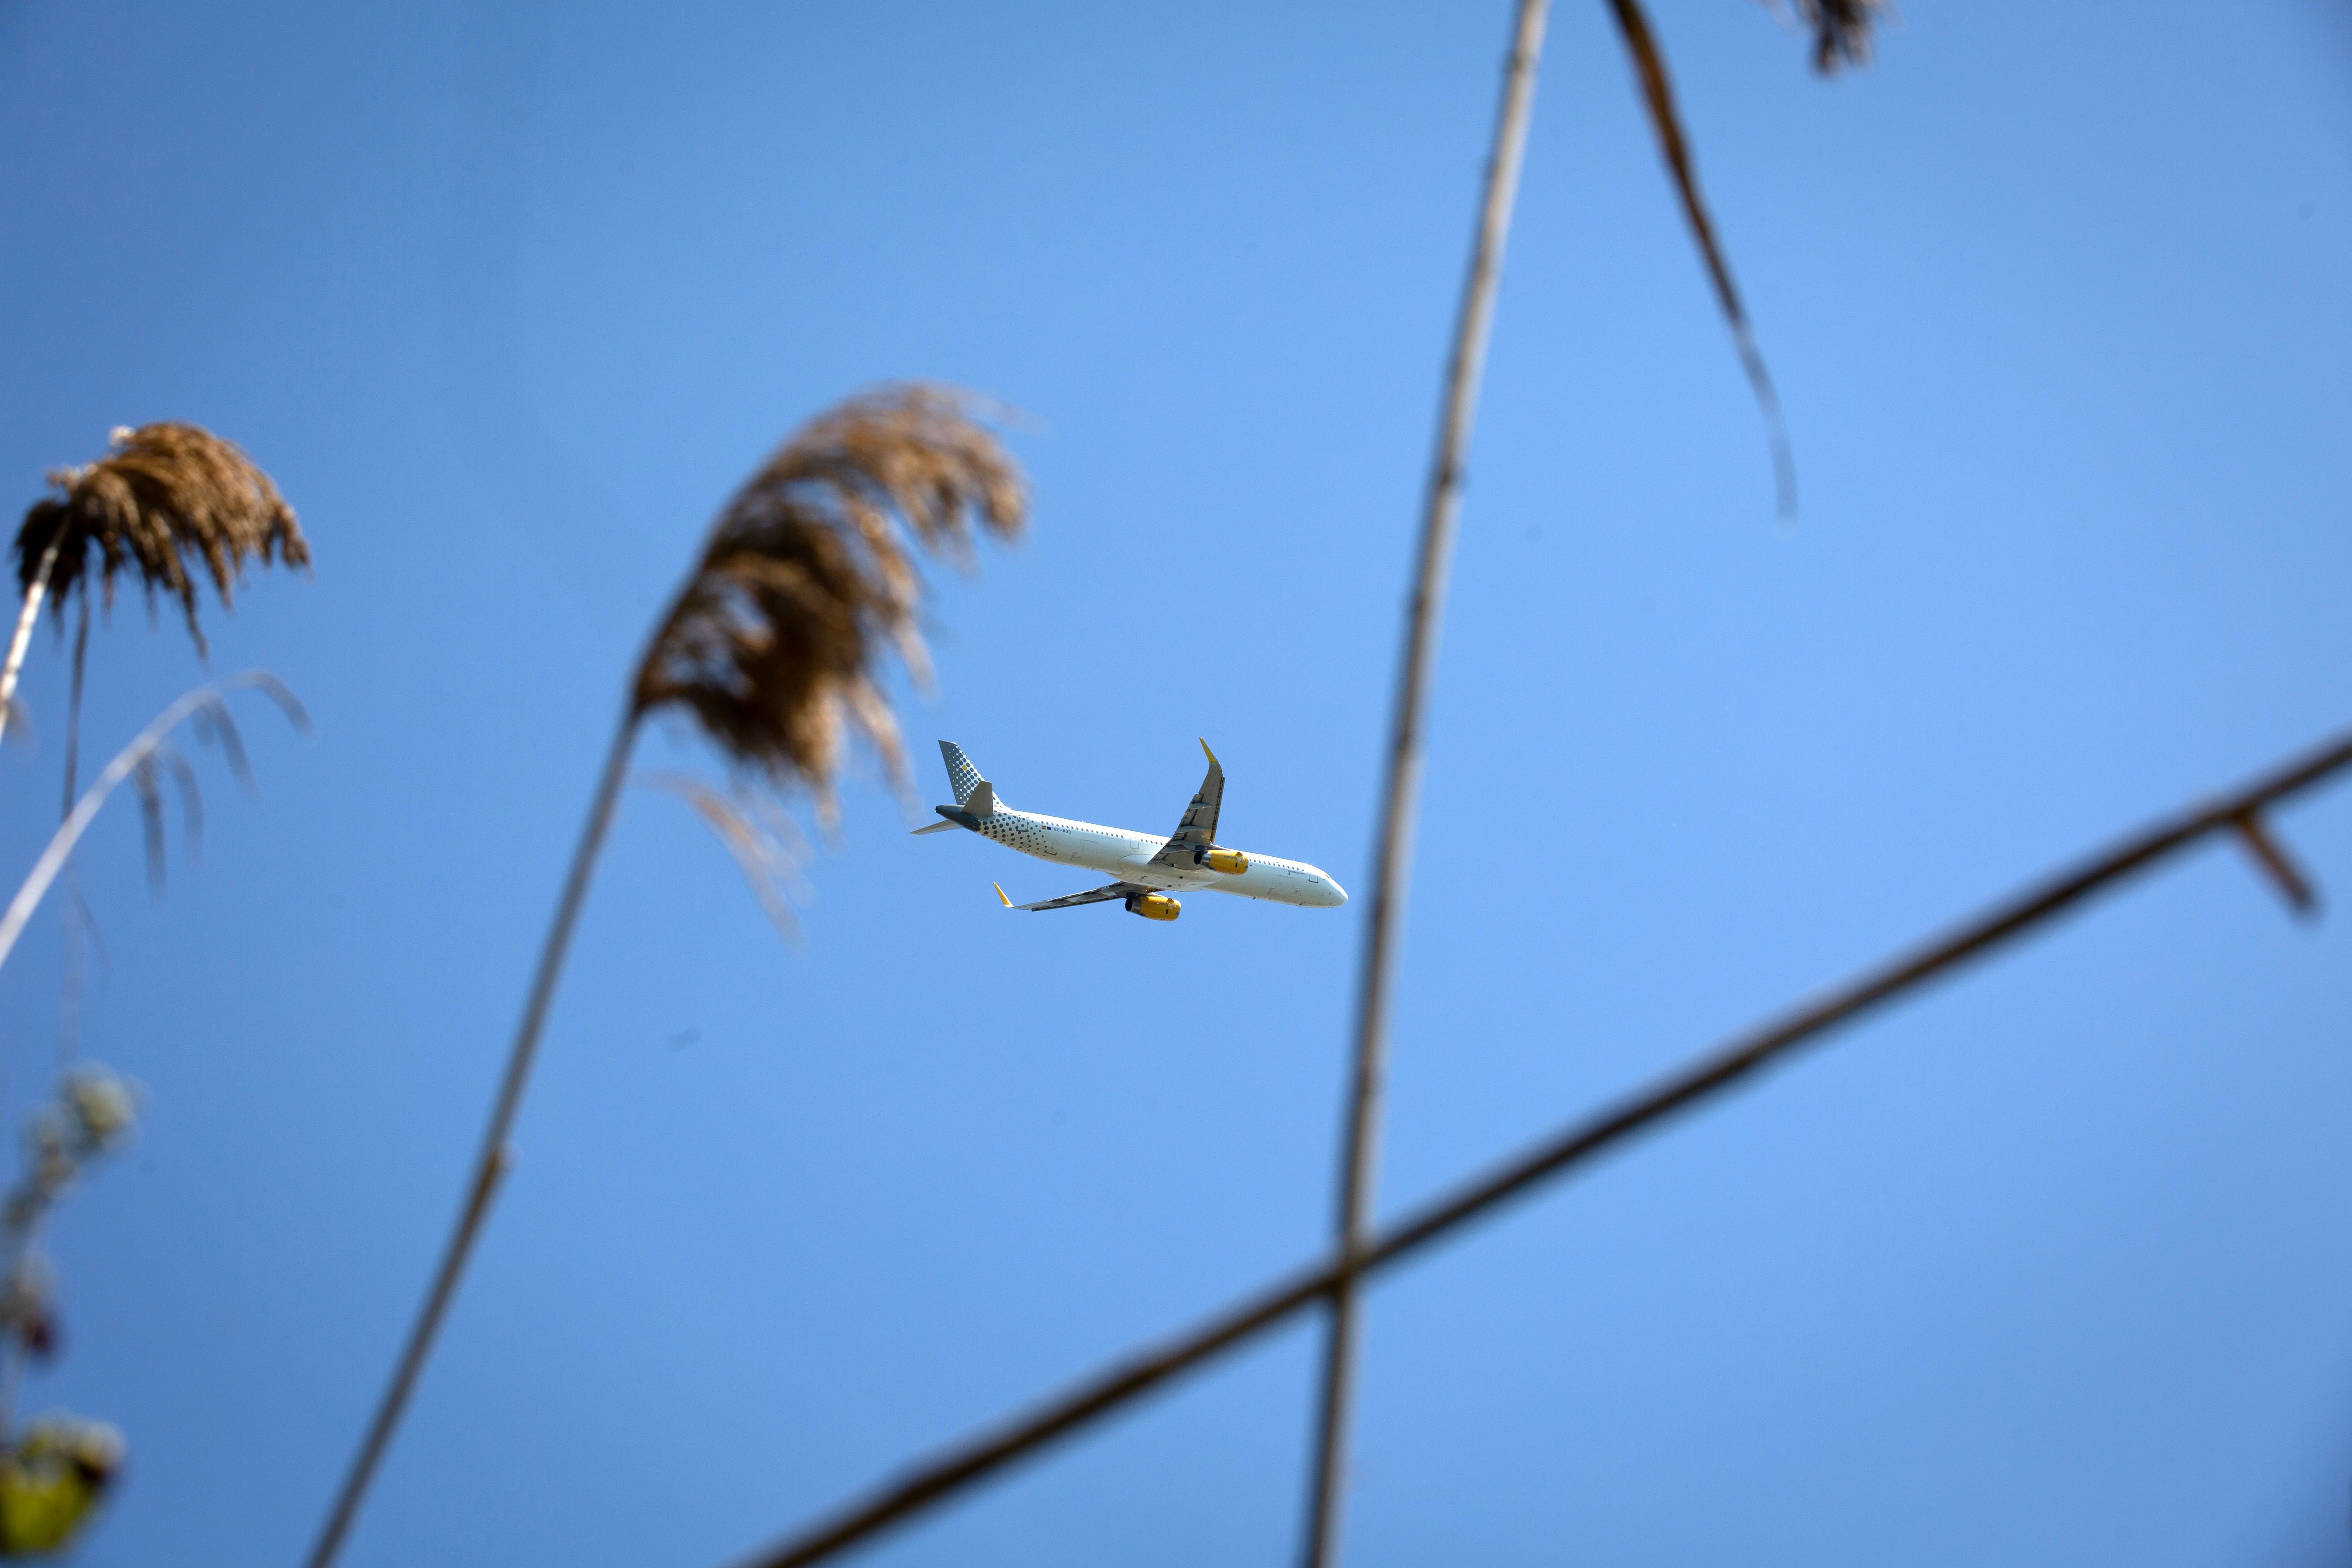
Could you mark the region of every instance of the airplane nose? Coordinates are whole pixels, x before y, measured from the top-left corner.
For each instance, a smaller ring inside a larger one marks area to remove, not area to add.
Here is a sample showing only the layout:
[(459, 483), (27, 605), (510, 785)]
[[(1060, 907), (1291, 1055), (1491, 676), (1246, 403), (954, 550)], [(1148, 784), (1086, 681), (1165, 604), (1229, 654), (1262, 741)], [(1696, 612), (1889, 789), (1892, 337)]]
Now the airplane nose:
[(1337, 907), (1344, 905), (1349, 901), (1349, 894), (1333, 879), (1327, 878), (1327, 886), (1329, 896), (1326, 907)]

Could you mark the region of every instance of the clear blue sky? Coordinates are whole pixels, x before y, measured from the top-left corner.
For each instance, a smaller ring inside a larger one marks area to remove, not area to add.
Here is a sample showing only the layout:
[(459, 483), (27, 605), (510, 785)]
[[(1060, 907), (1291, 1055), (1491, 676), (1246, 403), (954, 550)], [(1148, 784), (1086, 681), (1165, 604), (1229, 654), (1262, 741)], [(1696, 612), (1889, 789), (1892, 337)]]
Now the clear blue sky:
[[(893, 376), (961, 381), (1025, 409), (1035, 537), (937, 595), (939, 692), (905, 709), (931, 800), (934, 736), (961, 742), (1014, 805), (1143, 827), (1174, 822), (1209, 737), (1230, 769), (1225, 838), (1326, 865), (1360, 893), (1412, 520), (1507, 16), (1492, 5), (181, 5), (17, 2), (0, 11), (1, 469), (22, 501), (120, 423), (193, 418), (246, 443), (302, 512), (316, 578), (260, 577), (213, 630), (215, 669), (267, 664), (311, 704), (311, 742), (253, 712), (257, 804), (212, 763), (205, 863), (147, 896), (133, 811), (103, 819), (87, 868), (111, 964), (89, 1001), (87, 1049), (146, 1084), (146, 1128), (58, 1226), (68, 1353), (28, 1396), (120, 1422), (134, 1467), (88, 1563), (290, 1564), (314, 1528), (442, 1237), (630, 658), (716, 507), (778, 437), (835, 397)], [(1776, 531), (1768, 453), (1600, 5), (1563, 1), (1545, 65), (1445, 639), (1396, 1047), (1382, 1203), (1402, 1204), (2110, 834), (2352, 720), (2346, 507), (2352, 495), (2352, 23), (2333, 5), (1908, 0), (1870, 71), (1816, 80), (1801, 37), (1747, 0), (1658, 0), (1703, 173), (1786, 403), (1804, 487), (1800, 527)], [(1414, 1266), (1372, 1299), (1349, 1563), (2342, 1564), (2352, 1450), (2352, 918), (2302, 928), (2216, 847), (1711, 1109)], [(1198, 901), (1171, 928), (1101, 910), (1010, 918), (987, 888), (1045, 898), (1073, 881), (967, 837), (918, 839), (870, 771), (853, 785), (796, 954), (780, 945), (725, 856), (674, 799), (634, 795), (605, 858), (498, 1216), (347, 1562), (708, 1568), (896, 1465), (1312, 1253), (1324, 1237), (1360, 899), (1339, 913)], [(1283, 1564), (1293, 1550), (1310, 1372), (1307, 1334), (1281, 1337), (888, 1542), (875, 1564)], [(184, 638), (131, 602), (94, 647), (89, 743), (109, 748), (200, 673)], [(26, 679), (41, 742), (0, 759), (0, 865), (28, 865), (55, 807), (64, 660), (44, 635)], [(49, 918), (0, 973), (7, 1119), (23, 1116), (51, 1059), (60, 942)], [(2280, 822), (2338, 901), (2352, 901), (2352, 791)], [(647, 752), (716, 771), (686, 736)]]

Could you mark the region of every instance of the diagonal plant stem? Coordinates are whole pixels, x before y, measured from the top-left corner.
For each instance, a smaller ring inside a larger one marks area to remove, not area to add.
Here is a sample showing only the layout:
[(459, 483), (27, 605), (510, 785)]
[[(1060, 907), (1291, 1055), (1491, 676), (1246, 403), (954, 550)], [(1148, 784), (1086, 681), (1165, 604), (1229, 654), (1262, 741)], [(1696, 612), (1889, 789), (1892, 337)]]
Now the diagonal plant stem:
[[(1417, 563), (1390, 734), (1372, 906), (1360, 974), (1354, 1047), (1339, 1183), (1336, 1243), (1343, 1268), (1362, 1241), (1372, 1201), (1392, 975), (1403, 922), (1422, 775), (1425, 715), (1479, 392), (1532, 108), (1536, 75), (1548, 20), (1549, 0), (1518, 0), (1470, 263), (1447, 370), (1437, 441), (1424, 499)], [(1356, 1295), (1345, 1277), (1330, 1299), (1302, 1557), (1306, 1568), (1321, 1568), (1332, 1559), (1344, 1467), (1358, 1325)]]
[(341, 1549), (414, 1390), (510, 1160), (508, 1137), (520, 1109), (551, 1002), (599, 854), (615, 813), (639, 727), (641, 714), (632, 703), (618, 725), (555, 911), (458, 1215), (415, 1322), (356, 1455), (306, 1561), (309, 1568), (327, 1568)]
[(195, 688), (167, 707), (102, 770), (54, 835), (0, 919), (0, 963), (4, 963), (39, 902), (60, 871), (79, 838), (116, 787), (148, 764), (173, 729), (196, 712), (217, 706), (226, 689), (257, 689), (273, 697), (299, 725), (306, 724), (299, 705), (274, 676), (254, 669)]
[(1978, 916), (1738, 1037), (1635, 1094), (1587, 1116), (1411, 1211), (1357, 1249), (1300, 1269), (1207, 1318), (1188, 1331), (1137, 1352), (1024, 1414), (970, 1437), (741, 1564), (741, 1568), (806, 1568), (900, 1523), (1284, 1322), (1371, 1273), (1384, 1269), (1651, 1128), (1719, 1094), (1772, 1061), (2071, 910), (2095, 895), (2214, 835), (2231, 833), (2264, 807), (2303, 792), (2352, 765), (2352, 732), (2347, 731), (2226, 796), (2192, 806), (2020, 891)]
[(1610, 7), (1635, 66), (1646, 109), (1694, 240), (1698, 247), (1742, 366), (1763, 418), (1774, 464), (1778, 510), (1784, 525), (1793, 523), (1797, 508), (1797, 483), (1793, 452), (1778, 395), (1699, 187), (1688, 142), (1680, 121), (1664, 58), (1648, 20), (1637, 0), (1609, 0)]

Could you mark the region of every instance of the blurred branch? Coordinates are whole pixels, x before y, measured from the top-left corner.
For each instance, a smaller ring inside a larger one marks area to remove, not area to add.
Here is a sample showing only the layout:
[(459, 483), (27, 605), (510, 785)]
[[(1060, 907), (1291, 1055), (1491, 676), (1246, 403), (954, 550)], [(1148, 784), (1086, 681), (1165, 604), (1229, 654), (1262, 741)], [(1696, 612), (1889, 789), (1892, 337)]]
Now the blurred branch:
[(1750, 322), (1703, 197), (1662, 54), (1649, 23), (1637, 0), (1609, 0), (1610, 7), (1633, 61), (1646, 110), (1669, 173), (1766, 426), (1775, 469), (1777, 506), (1783, 523), (1793, 521), (1797, 508), (1797, 486), (1793, 452), (1775, 386), (1752, 332)]
[(2221, 799), (2195, 805), (2036, 884), (1954, 930), (1897, 956), (1794, 1011), (1742, 1035), (1645, 1089), (1587, 1117), (1415, 1209), (1374, 1237), (1360, 1251), (1307, 1268), (1204, 1320), (1189, 1331), (1137, 1352), (1028, 1412), (950, 1448), (827, 1519), (744, 1563), (743, 1568), (797, 1568), (817, 1563), (915, 1515), (1332, 1296), (1357, 1277), (1385, 1268), (1654, 1125), (1715, 1095), (1792, 1050), (2063, 914), (2092, 896), (2215, 834), (2236, 832), (2261, 809), (2305, 790), (2352, 764), (2352, 732), (2345, 732)]
[(2263, 824), (2256, 811), (2251, 809), (2232, 819), (2231, 826), (2259, 868), (2264, 872), (2294, 913), (2306, 919), (2315, 917), (2320, 904), (2316, 889)]

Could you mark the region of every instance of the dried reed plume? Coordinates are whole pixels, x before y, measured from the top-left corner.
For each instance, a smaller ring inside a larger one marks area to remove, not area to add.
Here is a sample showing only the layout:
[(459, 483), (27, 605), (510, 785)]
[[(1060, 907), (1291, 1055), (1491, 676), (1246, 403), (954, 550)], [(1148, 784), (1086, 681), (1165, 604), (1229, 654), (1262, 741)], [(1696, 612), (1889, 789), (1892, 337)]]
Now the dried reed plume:
[(896, 777), (904, 771), (897, 728), (877, 681), (886, 648), (897, 651), (919, 676), (928, 667), (916, 623), (921, 586), (909, 545), (966, 563), (978, 530), (1008, 539), (1020, 531), (1026, 504), (1019, 473), (989, 432), (973, 420), (969, 398), (950, 389), (919, 385), (887, 388), (855, 398), (805, 426), (742, 488), (722, 514), (695, 570), (656, 631), (634, 682), (633, 717), (672, 704), (688, 711), (730, 760), (773, 783), (804, 786), (824, 805), (849, 731), (864, 735)]
[(1802, 20), (1814, 30), (1813, 67), (1820, 73), (1830, 76), (1844, 64), (1859, 66), (1868, 63), (1872, 47), (1872, 29), (1876, 19), (1891, 8), (1885, 0), (1798, 0), (1798, 10)]
[(234, 445), (192, 424), (163, 422), (114, 431), (109, 456), (81, 468), (53, 471), (48, 478), (64, 493), (38, 500), (28, 510), (16, 542), (21, 591), (30, 592), (39, 573), (39, 560), (53, 542), (58, 547), (48, 582), (59, 607), (79, 585), (87, 594), (93, 567), (110, 605), (118, 575), (133, 568), (152, 600), (159, 590), (178, 600), (198, 649), (205, 647), (198, 618), (199, 567), (226, 608), (248, 560), (306, 567), (310, 554), (296, 518), (268, 475)]
[(110, 607), (119, 574), (135, 572), (152, 604), (159, 590), (178, 601), (200, 655), (207, 651), (197, 614), (201, 580), (208, 576), (225, 609), (249, 559), (307, 567), (310, 554), (294, 515), (268, 477), (235, 445), (189, 423), (164, 422), (113, 431), (108, 456), (89, 464), (48, 474), (59, 495), (46, 497), (28, 509), (15, 542), (23, 606), (0, 679), (0, 725), (5, 727), (32, 626), (45, 594), (54, 594), (59, 611), (77, 587), (87, 602), (94, 575)]
[[(803, 789), (826, 814), (847, 734), (863, 734), (896, 776), (903, 772), (895, 725), (879, 682), (887, 654), (894, 651), (919, 676), (926, 667), (918, 628), (920, 552), (968, 563), (977, 533), (1017, 536), (1026, 515), (1019, 471), (982, 422), (977, 401), (950, 387), (890, 385), (853, 398), (803, 426), (737, 494), (721, 514), (693, 572), (656, 628), (635, 672), (542, 952), (455, 1226), (394, 1370), (307, 1562), (326, 1568), (339, 1552), (433, 1343), (509, 1160), (507, 1148), (572, 935), (645, 718), (667, 707), (688, 713), (732, 765), (772, 787)], [(727, 843), (775, 916), (775, 882), (790, 867), (716, 791), (683, 792)]]

